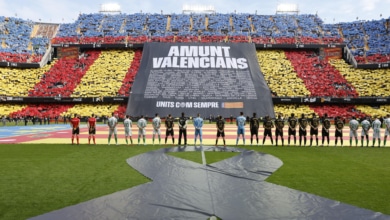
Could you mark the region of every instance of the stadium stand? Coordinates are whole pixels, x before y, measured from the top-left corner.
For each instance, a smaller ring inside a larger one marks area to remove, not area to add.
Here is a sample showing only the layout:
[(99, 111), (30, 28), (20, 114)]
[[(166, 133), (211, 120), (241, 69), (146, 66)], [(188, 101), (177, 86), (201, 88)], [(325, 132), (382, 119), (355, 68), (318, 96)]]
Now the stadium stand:
[(356, 108), (358, 111), (366, 113), (368, 115), (372, 115), (370, 116), (376, 115), (381, 116), (385, 116), (387, 115), (389, 111), (387, 111), (382, 108), (373, 108), (372, 106), (364, 105), (356, 105)]
[[(77, 104), (63, 112), (60, 114), (63, 116), (78, 114), (82, 117), (87, 117), (92, 115), (90, 114), (94, 114), (99, 117), (106, 116), (110, 116), (112, 112), (116, 112), (118, 108), (118, 105), (102, 104)], [(123, 113), (122, 113), (118, 116), (122, 116), (120, 117), (123, 118)]]
[(320, 116), (323, 116), (326, 112), (329, 118), (334, 118), (338, 116), (345, 118), (352, 118), (350, 117), (354, 116), (357, 118), (362, 118), (366, 116), (366, 114), (359, 111), (357, 109), (355, 105), (311, 105), (310, 108), (314, 111)]
[(71, 97), (92, 97), (119, 96), (118, 92), (122, 85), (130, 63), (132, 57), (134, 57), (134, 51), (124, 50), (110, 50), (108, 51), (101, 51), (99, 58), (92, 64), (81, 79), (80, 83), (75, 84), (77, 85), (72, 94)]
[(355, 90), (344, 78), (337, 69), (332, 66), (325, 60), (321, 60), (320, 56), (313, 51), (286, 51), (286, 56), (291, 62), (298, 76), (302, 79), (304, 83), (306, 88), (311, 92), (311, 96), (322, 97), (357, 97), (357, 94)]
[(29, 105), (17, 111), (11, 113), (10, 116), (13, 117), (36, 117), (40, 118), (45, 117), (54, 118), (58, 116), (69, 108), (73, 106), (73, 104), (29, 104)]
[(293, 112), (295, 115), (295, 117), (299, 117), (303, 114), (307, 114), (306, 115), (314, 113), (314, 111), (307, 105), (290, 105), (278, 104), (274, 106), (274, 110), (276, 115), (278, 114), (282, 114), (285, 118), (288, 118)]
[(40, 25), (28, 20), (27, 21), (19, 18), (8, 17), (0, 16), (0, 39), (2, 39), (0, 50), (0, 61), (7, 62), (30, 63), (35, 63), (40, 62), (42, 57), (46, 52), (49, 45), (50, 39), (54, 37), (56, 32), (56, 28), (58, 25), (54, 24), (46, 25), (42, 24)]
[(142, 51), (140, 50), (135, 50), (134, 52), (134, 56), (132, 53), (130, 56), (131, 64), (124, 78), (121, 86), (118, 92), (119, 96), (124, 96), (128, 97), (130, 94), (132, 84), (133, 86), (134, 79), (138, 71), (140, 64), (142, 55)]
[(347, 64), (344, 60), (337, 59), (335, 60), (331, 60), (330, 64), (340, 71), (341, 74), (345, 76), (345, 77), (351, 84), (356, 90), (360, 97), (366, 96), (371, 97), (386, 97), (390, 96), (390, 86), (387, 82), (390, 75), (390, 72), (386, 69), (367, 70), (354, 68)]
[(0, 68), (0, 96), (8, 96), (23, 97), (27, 97), (30, 91), (40, 80), (45, 72), (49, 70), (53, 65), (47, 65), (42, 68), (24, 69), (12, 68), (6, 67), (8, 68)]
[[(49, 24), (9, 17), (0, 16), (0, 62), (27, 63), (40, 63), (43, 56), (49, 52), (48, 48), (53, 45), (76, 44), (142, 44), (146, 42), (251, 42), (257, 44), (289, 44), (293, 45), (308, 44), (321, 45), (346, 44), (359, 64), (366, 64), (390, 62), (390, 31), (389, 18), (370, 21), (357, 21), (332, 24), (326, 24), (316, 15), (266, 15), (230, 13), (226, 14), (217, 13), (211, 14), (173, 14), (169, 15), (137, 13), (133, 14), (113, 14), (94, 13), (90, 14), (80, 14), (74, 23), (58, 24)], [(0, 67), (0, 95), (20, 97), (107, 97), (129, 96), (134, 79), (140, 66), (142, 49), (119, 49), (80, 49), (79, 57), (64, 57), (52, 60), (50, 64), (38, 69), (18, 69), (6, 67)], [(387, 84), (389, 69), (357, 69), (342, 59), (326, 59), (319, 54), (318, 50), (258, 50), (257, 55), (259, 64), (274, 97), (332, 97), (345, 98), (368, 97), (389, 97), (390, 91)], [(87, 104), (31, 104), (27, 106), (4, 104), (0, 104), (0, 114), (50, 116), (66, 115), (78, 111), (98, 113), (110, 115), (107, 111), (115, 111), (123, 115), (126, 109), (126, 105), (102, 104), (97, 107)], [(390, 113), (389, 107), (385, 105), (373, 107), (363, 105), (309, 105), (275, 105), (275, 111), (288, 115), (293, 112), (297, 115), (304, 113), (309, 114), (314, 112), (320, 116), (327, 112), (331, 117), (341, 115), (345, 117)]]
[(87, 51), (76, 58), (70, 58), (66, 57), (58, 60), (51, 65), (52, 66), (47, 72), (43, 72), (39, 82), (35, 84), (34, 88), (29, 91), (29, 96), (32, 97), (70, 97), (73, 92), (75, 88), (80, 82), (85, 73), (99, 56), (100, 51)]
[[(275, 51), (271, 50), (258, 50), (257, 54), (260, 67), (261, 70), (264, 75), (269, 87), (273, 93), (274, 96), (287, 97), (299, 96), (302, 97), (309, 96), (310, 93), (305, 86), (301, 78), (298, 77), (293, 67), (290, 62), (285, 55), (284, 51), (279, 50)], [(287, 86), (280, 86), (285, 85)]]
[(0, 107), (0, 117), (3, 116), (8, 116), (12, 114), (13, 112), (16, 116), (15, 112), (17, 112), (21, 110), (27, 106), (25, 105), (9, 104), (1, 104)]

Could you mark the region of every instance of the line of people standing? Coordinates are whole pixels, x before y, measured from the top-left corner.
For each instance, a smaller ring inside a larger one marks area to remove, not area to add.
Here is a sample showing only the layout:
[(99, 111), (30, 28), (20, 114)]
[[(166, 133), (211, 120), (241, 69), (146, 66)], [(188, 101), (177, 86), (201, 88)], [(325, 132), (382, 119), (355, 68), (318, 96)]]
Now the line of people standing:
[[(299, 146), (307, 146), (307, 130), (309, 130), (310, 140), (309, 146), (319, 146), (319, 128), (322, 123), (322, 140), (321, 147), (326, 143), (329, 147), (330, 139), (330, 129), (332, 124), (326, 113), (321, 119), (313, 113), (310, 119), (303, 113), (300, 118), (296, 118), (293, 112), (287, 119), (280, 114), (274, 119), (268, 116), (263, 119), (257, 117), (256, 113), (253, 113), (253, 117), (249, 118), (250, 134), (250, 144), (253, 145), (255, 141), (259, 146), (259, 132), (261, 121), (264, 129), (262, 145), (264, 145), (268, 137), (274, 146), (274, 141), (271, 129), (275, 128), (275, 138), (276, 146), (278, 146), (280, 137), (282, 147), (284, 144), (284, 126), (288, 125), (288, 135), (287, 142), (289, 146), (293, 137), (293, 144), (297, 146), (297, 130), (299, 138)], [(368, 116), (360, 122), (354, 117), (349, 121), (350, 137), (350, 147), (355, 139), (355, 146), (358, 146), (358, 130), (361, 125), (361, 146), (364, 147), (364, 141), (366, 141), (366, 146), (369, 146), (369, 131), (372, 127), (373, 131), (372, 147), (377, 143), (379, 148), (381, 145), (381, 130), (382, 122), (375, 115), (372, 122)], [(179, 118), (177, 123), (179, 130), (178, 145), (187, 145), (187, 130), (189, 118), (183, 112)], [(237, 133), (236, 144), (237, 146), (241, 137), (245, 146), (245, 127), (248, 120), (242, 111), (236, 119)], [(343, 129), (346, 123), (341, 117), (334, 118), (335, 134), (335, 147), (339, 143), (343, 147)], [(112, 113), (112, 116), (106, 121), (109, 129), (108, 140), (109, 145), (113, 135), (116, 144), (118, 145), (117, 129), (118, 121), (118, 116)], [(203, 119), (199, 113), (193, 120), (193, 125), (195, 129), (194, 142), (195, 146), (199, 137), (199, 144), (203, 145), (203, 135), (202, 131), (203, 125)], [(136, 123), (138, 130), (138, 144), (146, 144), (146, 127), (148, 123), (144, 116), (141, 116)], [(161, 130), (162, 120), (157, 112), (152, 120), (153, 132), (153, 145), (157, 139), (159, 144), (161, 144)], [(170, 113), (165, 121), (166, 134), (164, 142), (166, 145), (170, 136), (173, 144), (175, 144), (174, 129), (175, 121)], [(217, 133), (215, 143), (217, 147), (220, 136), (223, 140), (223, 146), (226, 146), (225, 133), (225, 120), (219, 115), (216, 119), (216, 125)], [(88, 130), (89, 134), (88, 139), (88, 143), (96, 144), (96, 119), (93, 113), (87, 123)], [(79, 144), (80, 121), (79, 117), (76, 113), (70, 121), (72, 128), (72, 144), (74, 144), (74, 139)], [(132, 121), (128, 114), (123, 122), (125, 133), (126, 144), (133, 144), (132, 133)], [(382, 123), (385, 124), (384, 147), (386, 144), (387, 138), (390, 134), (390, 114)]]
[[(326, 143), (329, 147), (330, 139), (330, 129), (332, 124), (330, 119), (326, 113), (321, 119), (314, 112), (311, 118), (307, 118), (305, 114), (302, 114), (300, 118), (295, 117), (293, 112), (289, 118), (285, 119), (279, 114), (276, 119), (272, 120), (273, 119), (266, 115), (262, 121), (264, 131), (262, 144), (265, 145), (266, 138), (270, 139), (272, 146), (274, 142), (272, 134), (272, 129), (275, 128), (275, 132), (276, 146), (278, 146), (278, 140), (281, 139), (282, 146), (284, 146), (284, 135), (283, 130), (287, 121), (288, 131), (288, 136), (287, 140), (289, 146), (291, 143), (291, 136), (293, 139), (293, 144), (297, 146), (297, 132), (298, 130), (299, 142), (299, 146), (307, 146), (307, 134), (309, 129), (310, 141), (309, 146), (313, 146), (315, 140), (315, 145), (319, 147), (319, 128), (322, 123), (322, 140), (321, 147)], [(362, 127), (361, 134), (361, 147), (364, 147), (364, 141), (366, 141), (366, 146), (369, 147), (369, 131), (372, 127), (373, 131), (372, 147), (376, 146), (376, 142), (380, 148), (381, 144), (381, 129), (382, 123), (377, 116), (374, 116), (372, 122), (369, 117), (366, 117), (359, 123), (355, 116), (349, 122), (350, 135), (349, 144), (351, 147), (355, 139), (355, 146), (358, 146), (358, 131), (360, 125)], [(255, 140), (258, 146), (259, 144), (259, 140), (258, 136), (261, 120), (253, 112), (253, 117), (249, 118), (250, 128), (251, 146)], [(339, 144), (343, 147), (343, 129), (346, 123), (344, 119), (340, 117), (336, 117), (334, 120), (335, 132), (335, 147)], [(241, 112), (239, 117), (236, 118), (237, 132), (236, 146), (237, 144), (241, 135), (245, 146), (245, 122), (243, 119), (243, 113)], [(384, 142), (383, 146), (386, 146), (387, 137), (390, 135), (390, 113), (383, 121), (385, 127)]]

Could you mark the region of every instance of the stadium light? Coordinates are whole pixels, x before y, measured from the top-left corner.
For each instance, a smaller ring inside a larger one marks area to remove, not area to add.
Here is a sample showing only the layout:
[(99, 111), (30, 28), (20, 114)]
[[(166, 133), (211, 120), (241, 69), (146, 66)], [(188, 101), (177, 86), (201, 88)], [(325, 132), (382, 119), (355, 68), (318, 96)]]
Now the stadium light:
[(106, 4), (102, 4), (101, 3), (99, 12), (102, 13), (121, 13), (121, 8), (119, 4), (115, 3), (104, 3)]
[(183, 5), (182, 11), (184, 14), (189, 13), (187, 14), (196, 13), (206, 13), (211, 14), (216, 12), (214, 6), (212, 5)]
[(297, 4), (281, 4), (277, 5), (276, 15), (277, 14), (287, 14), (291, 13), (294, 14), (299, 14), (299, 9)]

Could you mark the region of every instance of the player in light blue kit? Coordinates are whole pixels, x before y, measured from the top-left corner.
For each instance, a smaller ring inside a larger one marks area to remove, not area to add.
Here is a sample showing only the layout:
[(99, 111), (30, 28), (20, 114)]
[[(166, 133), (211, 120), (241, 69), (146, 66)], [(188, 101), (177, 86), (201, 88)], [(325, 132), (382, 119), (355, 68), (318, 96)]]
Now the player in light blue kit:
[(378, 147), (380, 147), (380, 141), (381, 143), (380, 134), (381, 123), (377, 116), (376, 117), (375, 115), (374, 120), (372, 124), (373, 132), (373, 142), (372, 147), (376, 146), (375, 145), (376, 139), (378, 139)]
[(367, 144), (366, 146), (368, 147), (369, 143), (369, 131), (371, 127), (371, 125), (367, 118), (367, 116), (361, 123), (362, 128), (361, 135), (361, 147), (365, 146), (364, 145), (364, 138), (366, 138)]
[(243, 112), (240, 112), (240, 116), (239, 116), (236, 118), (237, 132), (236, 145), (238, 145), (239, 137), (241, 134), (242, 136), (244, 146), (245, 144), (245, 129), (246, 119)]
[(357, 131), (359, 126), (359, 122), (357, 121), (355, 116), (353, 116), (349, 123), (350, 133), (350, 148), (352, 145), (352, 140), (354, 137), (355, 141), (355, 145), (357, 148), (358, 140), (358, 136)]
[(126, 117), (123, 123), (124, 125), (125, 135), (125, 139), (127, 146), (128, 144), (128, 139), (130, 139), (131, 143), (132, 144), (133, 144), (132, 135), (132, 120), (131, 120), (129, 115), (126, 115)]
[(384, 141), (384, 145), (383, 145), (385, 148), (386, 144), (387, 138), (390, 134), (390, 115), (389, 113), (384, 121), (385, 127)]
[(160, 131), (161, 124), (161, 120), (158, 113), (156, 113), (155, 116), (152, 121), (153, 127), (153, 136), (152, 141), (153, 139), (153, 144), (154, 146), (155, 137), (156, 133), (158, 136), (159, 144), (161, 144), (161, 129)]
[(137, 125), (138, 129), (139, 127), (138, 136), (138, 146), (140, 143), (140, 138), (142, 135), (143, 139), (143, 144), (146, 145), (145, 137), (146, 133), (145, 129), (147, 125), (147, 121), (145, 119), (143, 115), (140, 116), (142, 117), (138, 120)]
[(108, 143), (110, 146), (110, 142), (112, 135), (113, 134), (114, 134), (114, 138), (115, 138), (116, 145), (118, 145), (117, 136), (117, 127), (116, 127), (118, 123), (117, 117), (115, 116), (118, 116), (114, 113), (112, 113), (112, 115), (108, 120), (107, 125), (108, 123), (109, 130)]
[(196, 146), (197, 138), (198, 135), (199, 137), (201, 147), (202, 145), (202, 134), (203, 120), (200, 116), (199, 112), (193, 122), (195, 129), (194, 145)]

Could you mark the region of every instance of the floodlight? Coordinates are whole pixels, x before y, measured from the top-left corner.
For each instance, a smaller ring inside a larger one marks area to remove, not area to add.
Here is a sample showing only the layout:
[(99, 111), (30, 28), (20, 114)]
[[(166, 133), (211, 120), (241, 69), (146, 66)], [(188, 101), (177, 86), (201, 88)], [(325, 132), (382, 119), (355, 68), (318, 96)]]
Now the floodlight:
[(105, 13), (103, 12), (110, 13), (119, 13), (121, 12), (121, 8), (119, 4), (115, 3), (104, 3), (106, 4), (101, 4), (100, 10), (99, 12)]
[(297, 14), (299, 13), (299, 9), (297, 4), (279, 4), (277, 7), (277, 8), (276, 14), (283, 13), (281, 14), (292, 13)]

